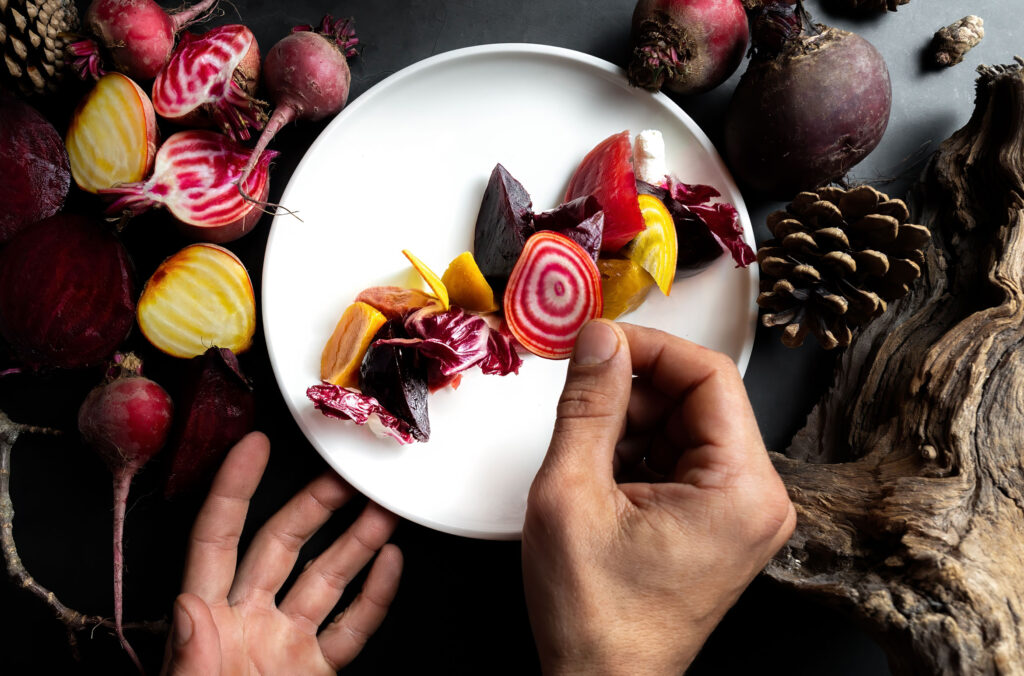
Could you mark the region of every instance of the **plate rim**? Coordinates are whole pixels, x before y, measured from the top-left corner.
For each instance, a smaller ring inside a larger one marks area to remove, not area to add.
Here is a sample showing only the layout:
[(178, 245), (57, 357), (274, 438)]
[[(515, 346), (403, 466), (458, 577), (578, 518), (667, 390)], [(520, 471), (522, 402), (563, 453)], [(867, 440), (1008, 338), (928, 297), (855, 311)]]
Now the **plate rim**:
[[(615, 64), (590, 54), (559, 46), (522, 42), (499, 42), (463, 47), (432, 55), (398, 70), (367, 89), (329, 121), (305, 151), (289, 177), (279, 202), (286, 205), (295, 185), (294, 179), (301, 174), (314, 152), (334, 130), (378, 95), (398, 82), (413, 77), (419, 72), (448, 62), (491, 55), (513, 56), (520, 55), (553, 57), (597, 70), (610, 81), (626, 86), (625, 71)], [(349, 476), (315, 438), (285, 392), (275, 355), (267, 302), (268, 274), (271, 246), (279, 229), (287, 227), (292, 216), (284, 212), (275, 214), (271, 222), (264, 251), (260, 288), (263, 336), (275, 382), (291, 416), (306, 440), (331, 468), (363, 495), (402, 518), (437, 531), (459, 536), (479, 539), (512, 541), (521, 539), (521, 530), (485, 530), (456, 526), (398, 509), (366, 491), (362, 482)], [(738, 211), (745, 235), (752, 247), (756, 245), (753, 228), (744, 199), (731, 173), (708, 136), (685, 110), (662, 92), (650, 93), (652, 99), (680, 119), (726, 180), (727, 186), (717, 186), (724, 193), (729, 193), (731, 202)], [(756, 334), (756, 306), (751, 302), (751, 321), (736, 366), (743, 377), (749, 364)], [(756, 266), (748, 269), (752, 288), (757, 288), (759, 276)]]

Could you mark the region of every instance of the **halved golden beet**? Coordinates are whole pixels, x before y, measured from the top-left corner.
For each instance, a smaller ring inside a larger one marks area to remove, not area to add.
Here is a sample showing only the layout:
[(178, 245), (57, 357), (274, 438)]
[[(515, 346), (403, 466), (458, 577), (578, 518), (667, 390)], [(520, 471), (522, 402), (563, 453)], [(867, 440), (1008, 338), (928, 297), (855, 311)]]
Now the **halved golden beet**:
[(203, 354), (210, 346), (228, 348), (237, 354), (250, 348), (255, 330), (256, 312), (253, 288), (246, 268), (232, 252), (215, 244), (200, 243), (187, 246), (161, 263), (147, 282), (138, 303), (137, 316), (140, 328), (147, 339), (160, 350), (175, 357), (190, 358)]
[(367, 350), (378, 330), (386, 323), (387, 319), (382, 313), (366, 303), (356, 302), (348, 306), (338, 322), (321, 355), (320, 379), (342, 387), (359, 387), (359, 367)]
[(127, 76), (114, 72), (102, 76), (81, 102), (73, 115), (65, 139), (73, 178), (80, 188), (91, 193), (120, 184), (141, 181), (151, 170), (156, 152), (158, 129), (153, 106), (147, 94)]

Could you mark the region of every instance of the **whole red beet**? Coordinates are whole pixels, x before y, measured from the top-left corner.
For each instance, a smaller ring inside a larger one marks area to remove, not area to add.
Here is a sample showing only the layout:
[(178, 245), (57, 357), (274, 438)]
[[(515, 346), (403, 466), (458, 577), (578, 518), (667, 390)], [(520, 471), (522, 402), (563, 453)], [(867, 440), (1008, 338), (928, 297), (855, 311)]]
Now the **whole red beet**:
[(626, 73), (631, 84), (653, 91), (664, 88), (679, 94), (695, 94), (710, 90), (724, 81), (736, 70), (742, 60), (748, 39), (748, 22), (741, 0), (639, 0), (635, 7), (632, 20), (632, 56)]
[(26, 103), (6, 95), (0, 95), (0, 172), (3, 176), (0, 186), (0, 244), (8, 241), (20, 230), (57, 212), (63, 204), (69, 189), (71, 178), (69, 159), (61, 137), (53, 126), (39, 113)]
[(800, 13), (780, 3), (766, 8), (754, 26), (754, 56), (735, 89), (725, 120), (725, 154), (733, 171), (741, 181), (758, 191), (782, 199), (791, 198), (796, 192), (813, 188), (839, 178), (877, 146), (887, 126), (891, 104), (891, 83), (883, 57), (870, 43), (853, 33), (818, 24), (807, 27)]
[(30, 368), (73, 368), (98, 364), (108, 358), (125, 338), (133, 325), (135, 313), (135, 292), (132, 268), (128, 253), (116, 235), (95, 220), (82, 216), (63, 213), (55, 215), (22, 231), (0, 251), (0, 333), (24, 365)]
[(173, 408), (172, 401), (164, 389), (152, 380), (141, 376), (141, 362), (131, 354), (113, 368), (107, 380), (89, 393), (79, 409), (78, 426), (83, 440), (101, 456), (113, 475), (113, 498), (114, 506), (113, 529), (114, 603), (115, 629), (122, 646), (140, 671), (144, 673), (140, 662), (124, 635), (122, 626), (123, 604), (123, 578), (124, 560), (122, 546), (127, 500), (132, 479), (142, 466), (164, 446), (171, 425)]

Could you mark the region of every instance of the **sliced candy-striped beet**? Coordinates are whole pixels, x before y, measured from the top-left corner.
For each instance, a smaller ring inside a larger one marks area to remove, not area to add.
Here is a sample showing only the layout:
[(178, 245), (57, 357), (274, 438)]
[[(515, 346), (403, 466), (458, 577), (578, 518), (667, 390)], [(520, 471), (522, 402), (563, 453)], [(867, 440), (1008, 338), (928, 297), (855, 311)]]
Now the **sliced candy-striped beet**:
[(535, 354), (548, 359), (564, 359), (571, 355), (578, 334), (587, 321), (602, 316), (602, 302), (600, 273), (590, 255), (576, 243), (563, 235), (550, 231), (542, 231), (533, 235), (527, 240), (522, 253), (512, 272), (504, 296), (505, 319), (513, 335), (522, 345)]

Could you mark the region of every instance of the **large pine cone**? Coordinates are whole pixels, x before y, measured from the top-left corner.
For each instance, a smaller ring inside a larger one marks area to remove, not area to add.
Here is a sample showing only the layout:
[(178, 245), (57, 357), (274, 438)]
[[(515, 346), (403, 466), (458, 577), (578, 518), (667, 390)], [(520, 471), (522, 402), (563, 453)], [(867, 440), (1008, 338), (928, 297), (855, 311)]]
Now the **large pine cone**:
[(920, 276), (924, 258), (922, 247), (931, 237), (925, 226), (906, 223), (909, 213), (904, 202), (887, 196), (868, 186), (860, 186), (849, 190), (831, 187), (800, 193), (786, 209), (769, 215), (767, 225), (774, 237), (759, 248), (757, 258), (761, 271), (761, 292), (756, 303), (768, 311), (761, 318), (765, 326), (785, 325), (782, 342), (791, 348), (802, 344), (808, 332), (813, 333), (825, 349), (849, 345), (853, 330), (866, 324), (884, 312), (888, 302), (907, 294), (910, 284)]
[(26, 95), (50, 93), (55, 92), (65, 72), (66, 47), (79, 27), (78, 13), (73, 0), (0, 0), (0, 54), (2, 58), (0, 65), (0, 80)]

